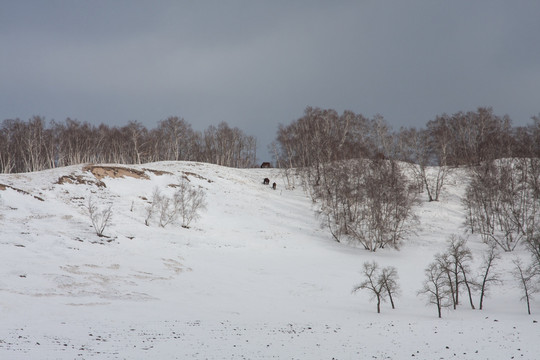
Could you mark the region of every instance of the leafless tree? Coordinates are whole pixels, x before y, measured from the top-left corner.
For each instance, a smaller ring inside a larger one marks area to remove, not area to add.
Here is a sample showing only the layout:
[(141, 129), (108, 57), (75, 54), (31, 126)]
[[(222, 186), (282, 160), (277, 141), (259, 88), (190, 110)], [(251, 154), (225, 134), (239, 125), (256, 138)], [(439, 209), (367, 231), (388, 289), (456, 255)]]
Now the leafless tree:
[[(344, 236), (352, 236), (351, 228), (355, 225), (351, 224), (358, 220), (360, 213), (360, 208), (363, 201), (362, 180), (362, 163), (335, 162), (326, 165), (322, 173), (323, 181), (321, 185), (313, 188), (313, 198), (319, 200), (321, 204), (321, 210), (320, 217), (324, 226), (328, 228), (333, 237), (337, 242), (341, 242)], [(307, 187), (311, 188), (308, 183)]]
[(178, 213), (178, 203), (175, 202), (170, 198), (166, 196), (160, 196), (158, 205), (159, 225), (160, 227), (164, 227), (176, 221)]
[(385, 291), (391, 302), (393, 310), (395, 307), (393, 299), (399, 289), (397, 281), (398, 279), (397, 270), (393, 267), (386, 267), (381, 270), (376, 262), (365, 262), (363, 265), (363, 269), (364, 281), (353, 288), (353, 293), (359, 290), (367, 290), (371, 291), (373, 298), (377, 300), (377, 313), (380, 313), (380, 306), (382, 301), (385, 301)]
[(147, 150), (145, 149), (148, 139), (147, 130), (140, 122), (136, 121), (130, 121), (127, 125), (121, 128), (120, 131), (123, 135), (122, 137), (125, 143), (127, 155), (127, 163), (140, 164), (145, 161), (148, 154)]
[(454, 265), (450, 256), (448, 252), (444, 252), (435, 255), (435, 262), (442, 273), (443, 271), (444, 279), (444, 286), (449, 297), (451, 301), (453, 308), (456, 309), (457, 307), (457, 303), (455, 283), (456, 274), (454, 271)]
[(447, 275), (446, 271), (437, 260), (429, 264), (425, 271), (425, 278), (422, 289), (418, 293), (418, 295), (426, 295), (429, 304), (437, 305), (438, 317), (442, 318), (442, 308), (451, 306), (450, 296), (451, 296), (448, 286)]
[(414, 220), (413, 206), (416, 199), (416, 193), (412, 190), (397, 163), (391, 160), (375, 160), (369, 162), (364, 175), (364, 199), (359, 219), (352, 224), (351, 231), (360, 242), (370, 250), (374, 251), (387, 246), (398, 249), (403, 238), (412, 231)]
[(155, 187), (148, 205), (145, 208), (145, 225), (149, 227), (153, 218), (157, 218), (158, 225), (161, 227), (165, 227), (169, 224), (175, 222), (178, 216), (178, 209), (179, 205), (177, 201), (173, 198), (169, 197), (161, 192), (159, 188)]
[(177, 161), (181, 160), (194, 161), (200, 160), (198, 158), (200, 143), (200, 135), (192, 130), (192, 126), (182, 118), (175, 116), (171, 116), (166, 119), (159, 122), (157, 129), (155, 130), (151, 139), (154, 143), (154, 152), (158, 152), (153, 156), (159, 160), (170, 160)]
[(378, 265), (374, 262), (366, 262), (363, 266), (363, 273), (366, 279), (360, 284), (354, 287), (353, 292), (363, 289), (369, 290), (372, 292), (372, 296), (377, 300), (377, 313), (380, 313), (380, 304), (384, 299), (382, 295), (383, 293), (383, 284), (379, 281), (377, 272), (378, 270)]
[(470, 274), (470, 263), (472, 259), (472, 254), (466, 243), (466, 239), (455, 235), (451, 235), (448, 240), (448, 244), (446, 251), (435, 256), (435, 262), (443, 272), (445, 276), (446, 286), (452, 302), (453, 308), (456, 309), (459, 304), (460, 298), (460, 290), (463, 285), (467, 290), (470, 304), (472, 309), (475, 309), (472, 296), (475, 283)]
[(472, 260), (472, 254), (466, 243), (466, 239), (452, 234), (449, 239), (449, 243), (447, 250), (452, 263), (454, 279), (456, 304), (459, 304), (459, 288), (461, 284), (465, 285), (467, 290), (470, 303), (472, 309), (475, 309), (472, 297), (472, 286), (474, 285), (470, 280), (470, 263)]
[(522, 300), (526, 301), (528, 314), (531, 315), (531, 309), (530, 302), (532, 299), (534, 294), (538, 292), (539, 290), (536, 280), (537, 273), (532, 265), (527, 266), (519, 259), (515, 259), (513, 262), (515, 267), (513, 272), (514, 278), (518, 281), (521, 288), (523, 292)]
[(154, 216), (156, 212), (160, 207), (161, 199), (161, 195), (160, 191), (158, 187), (155, 187), (153, 191), (152, 196), (150, 200), (148, 205), (146, 205), (145, 210), (145, 224), (146, 226), (150, 226), (151, 221)]
[(416, 197), (407, 180), (402, 174), (397, 162), (389, 160), (369, 161), (363, 177), (364, 200), (361, 204), (360, 218), (351, 225), (351, 233), (365, 246), (372, 251), (388, 246), (397, 249), (402, 239), (411, 232), (414, 221), (413, 207)]
[(493, 268), (496, 262), (496, 261), (500, 259), (500, 255), (495, 244), (491, 244), (488, 249), (483, 255), (483, 261), (480, 270), (481, 270), (480, 281), (478, 282), (480, 293), (479, 305), (479, 309), (482, 310), (483, 308), (483, 301), (487, 294), (488, 290), (492, 284), (501, 284), (502, 282), (498, 273), (493, 271)]
[(73, 119), (68, 118), (62, 123), (57, 123), (55, 127), (59, 140), (58, 145), (59, 149), (58, 160), (60, 166), (72, 165), (76, 164), (98, 162), (100, 152), (108, 152), (100, 147), (105, 143), (98, 140), (102, 139), (96, 136), (97, 132), (94, 127), (87, 123), (82, 123)]
[(174, 202), (177, 206), (180, 218), (182, 223), (182, 227), (187, 228), (195, 220), (199, 218), (200, 212), (206, 208), (206, 196), (204, 191), (201, 187), (196, 189), (191, 186), (186, 178), (181, 177), (178, 189), (174, 195)]
[(280, 155), (279, 146), (277, 141), (273, 141), (268, 147), (269, 152), (272, 156), (276, 162), (276, 168), (280, 169), (281, 174), (286, 183), (286, 189), (294, 189), (296, 186), (297, 171), (287, 162), (288, 156), (282, 157)]
[[(540, 275), (540, 158), (527, 158), (528, 166), (528, 175), (526, 181), (528, 192), (528, 208), (529, 206), (528, 216), (525, 222), (526, 226), (526, 238), (527, 246), (532, 256), (532, 260), (537, 273)], [(540, 135), (540, 122), (539, 124), (539, 137)]]
[(394, 298), (399, 292), (401, 290), (397, 281), (399, 277), (398, 276), (396, 268), (392, 266), (388, 266), (383, 268), (381, 273), (380, 280), (383, 285), (383, 287), (386, 291), (392, 307), (392, 309), (395, 309)]
[[(430, 201), (438, 201), (446, 180), (453, 170), (450, 160), (451, 131), (448, 127), (447, 119), (444, 117), (437, 117), (435, 121), (428, 122), (426, 131), (422, 136), (427, 150), (423, 150), (430, 156), (426, 158), (418, 157), (422, 160), (418, 164), (420, 177), (423, 181)], [(435, 167), (429, 168), (426, 165), (435, 165)]]
[(528, 126), (528, 131), (530, 135), (531, 142), (531, 146), (529, 150), (529, 157), (534, 158), (540, 158), (540, 114), (532, 117), (533, 123)]
[(24, 171), (18, 167), (18, 160), (20, 156), (18, 147), (16, 146), (17, 128), (19, 126), (20, 120), (16, 120), (4, 120), (2, 124), (2, 130), (0, 133), (0, 151), (1, 171), (4, 173), (21, 172)]

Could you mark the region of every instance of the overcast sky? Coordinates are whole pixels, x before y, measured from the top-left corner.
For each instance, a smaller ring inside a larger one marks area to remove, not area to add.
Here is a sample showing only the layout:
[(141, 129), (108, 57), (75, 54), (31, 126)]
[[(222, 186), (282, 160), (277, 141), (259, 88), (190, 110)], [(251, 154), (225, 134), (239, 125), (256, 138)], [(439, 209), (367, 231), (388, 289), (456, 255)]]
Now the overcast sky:
[(453, 0), (397, 1), (317, 1), (311, 0), (233, 1), (35, 0), (0, 0), (0, 120), (11, 118), (26, 120), (35, 114), (59, 121), (69, 117), (96, 124), (106, 123), (112, 126), (122, 126), (135, 119), (150, 129), (170, 115), (181, 116), (198, 131), (224, 121), (258, 138), (260, 158), (266, 157), (266, 147), (274, 138), (279, 123), (286, 124), (300, 117), (307, 106), (353, 111), (369, 117), (379, 113), (396, 129), (403, 125), (421, 127), (438, 114), (474, 110), (480, 106), (491, 106), (498, 115), (508, 114), (516, 125), (529, 124), (531, 116), (540, 114), (540, 1)]

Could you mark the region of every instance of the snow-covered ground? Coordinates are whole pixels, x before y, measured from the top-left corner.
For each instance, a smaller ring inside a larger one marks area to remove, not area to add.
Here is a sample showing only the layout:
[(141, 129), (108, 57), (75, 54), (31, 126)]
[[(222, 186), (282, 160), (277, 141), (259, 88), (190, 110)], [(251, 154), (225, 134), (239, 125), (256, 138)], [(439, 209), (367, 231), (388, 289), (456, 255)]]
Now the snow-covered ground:
[[(406, 240), (400, 251), (385, 250), (374, 253), (336, 243), (318, 224), (311, 201), (299, 187), (289, 191), (278, 169), (234, 169), (199, 163), (167, 162), (129, 167), (145, 171), (147, 178), (105, 177), (101, 188), (92, 174), (76, 166), (28, 174), (0, 175), (0, 184), (8, 185), (0, 194), (0, 359), (243, 359), (540, 359), (539, 301), (532, 303), (533, 316), (527, 314), (520, 292), (510, 274), (511, 262), (517, 255), (529, 260), (524, 250), (504, 255), (497, 267), (506, 283), (492, 289), (482, 311), (471, 309), (465, 301), (457, 310), (444, 310), (442, 319), (437, 318), (436, 309), (416, 294), (424, 281), (424, 268), (445, 246), (449, 234), (462, 234), (463, 210), (459, 201), (465, 184), (463, 173), (453, 174), (439, 202), (422, 202), (416, 210), (420, 220), (416, 233)], [(173, 224), (161, 229), (155, 222), (145, 227), (145, 209), (155, 187), (171, 195), (180, 176), (187, 176), (191, 185), (205, 189), (209, 207), (189, 229)], [(385, 302), (379, 315), (369, 293), (351, 293), (352, 287), (361, 281), (362, 264), (368, 260), (397, 267), (402, 291), (393, 310)], [(102, 207), (112, 203), (113, 221), (101, 238), (95, 234), (84, 206), (90, 196)], [(485, 246), (475, 237), (468, 238), (477, 266)], [(261, 183), (266, 176), (277, 183), (277, 191)], [(82, 184), (57, 181), (68, 174)]]

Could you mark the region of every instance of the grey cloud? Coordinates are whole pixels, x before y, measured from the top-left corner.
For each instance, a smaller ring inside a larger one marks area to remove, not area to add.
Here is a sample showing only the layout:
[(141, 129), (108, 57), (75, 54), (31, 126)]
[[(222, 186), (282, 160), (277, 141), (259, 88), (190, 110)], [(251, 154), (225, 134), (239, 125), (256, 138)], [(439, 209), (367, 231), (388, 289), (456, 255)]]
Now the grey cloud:
[(57, 120), (70, 116), (86, 121), (121, 125), (130, 120), (139, 120), (149, 127), (169, 115), (182, 116), (199, 130), (224, 120), (258, 137), (262, 153), (266, 152), (266, 144), (273, 140), (278, 123), (287, 123), (300, 116), (307, 105), (355, 111), (370, 117), (379, 112), (394, 126), (422, 126), (439, 113), (473, 109), (479, 106), (493, 106), (496, 113), (510, 115), (516, 124), (523, 124), (539, 111), (537, 97), (540, 80), (540, 47), (536, 38), (540, 28), (536, 18), (540, 5), (533, 1), (474, 1), (435, 2), (431, 1), (368, 1), (354, 2), (292, 1), (259, 2), (245, 1), (149, 2), (145, 1), (85, 2), (57, 1), (25, 1), (0, 4), (0, 62), (0, 118), (27, 117), (37, 113)]

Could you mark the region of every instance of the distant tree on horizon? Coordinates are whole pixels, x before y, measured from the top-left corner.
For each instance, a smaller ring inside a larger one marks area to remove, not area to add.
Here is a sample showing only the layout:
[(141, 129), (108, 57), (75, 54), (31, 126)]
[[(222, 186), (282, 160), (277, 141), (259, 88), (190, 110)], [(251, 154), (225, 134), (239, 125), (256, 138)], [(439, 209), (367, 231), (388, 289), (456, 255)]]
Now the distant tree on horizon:
[(173, 116), (159, 122), (156, 128), (148, 130), (139, 121), (130, 121), (127, 125), (120, 127), (111, 127), (105, 124), (95, 125), (69, 118), (59, 122), (53, 120), (47, 123), (44, 117), (35, 116), (27, 121), (16, 119), (3, 121), (0, 126), (0, 172), (5, 173), (31, 172), (64, 166), (89, 163), (137, 164), (160, 161), (196, 161), (212, 163), (224, 166), (245, 168), (256, 166), (256, 138), (247, 135), (237, 128), (232, 128), (225, 122), (220, 123), (217, 127), (211, 126), (202, 133), (194, 131), (189, 123), (182, 118)]

